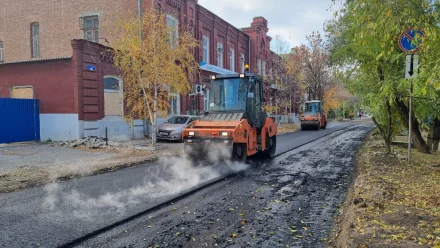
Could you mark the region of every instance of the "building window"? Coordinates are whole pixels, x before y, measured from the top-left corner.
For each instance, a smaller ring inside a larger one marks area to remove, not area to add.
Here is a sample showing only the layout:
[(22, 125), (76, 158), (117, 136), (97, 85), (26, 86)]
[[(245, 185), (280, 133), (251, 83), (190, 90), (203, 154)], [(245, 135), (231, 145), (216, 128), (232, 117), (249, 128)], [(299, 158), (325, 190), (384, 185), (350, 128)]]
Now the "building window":
[(245, 72), (245, 56), (244, 54), (240, 54), (240, 72), (243, 73)]
[(110, 92), (114, 93), (116, 92), (120, 92), (120, 80), (116, 78), (112, 77), (105, 77), (104, 80), (104, 91), (106, 92)]
[(230, 62), (229, 60), (230, 66), (230, 70), (235, 72), (235, 53), (234, 48), (233, 50), (231, 47), (229, 56)]
[(171, 115), (176, 115), (180, 113), (179, 104), (180, 97), (176, 94), (170, 94), (170, 98), (169, 102), (170, 106), (169, 113)]
[(178, 23), (177, 19), (173, 16), (171, 15), (167, 15), (166, 18), (167, 27), (171, 30), (169, 30), (170, 34), (170, 40), (169, 40), (171, 47), (175, 47), (175, 46), (178, 41)]
[(175, 94), (173, 88), (169, 93), (168, 95), (169, 99), (169, 105), (170, 103), (169, 110), (169, 115), (176, 115), (180, 114), (180, 95), (176, 93)]
[(0, 62), (3, 62), (4, 60), (4, 45), (2, 41), (0, 41)]
[(207, 88), (204, 92), (204, 111), (207, 112), (209, 111), (209, 91)]
[(123, 96), (122, 87), (123, 82), (120, 78), (110, 75), (104, 76), (104, 112), (105, 116), (119, 116), (119, 117), (123, 116), (124, 110)]
[(37, 58), (40, 56), (40, 52), (39, 33), (39, 23), (32, 23), (31, 26), (31, 57), (33, 58)]
[(209, 64), (209, 38), (205, 36), (203, 36), (203, 62), (205, 62)]
[(31, 86), (13, 86), (11, 89), (11, 98), (24, 99), (32, 99), (34, 98), (34, 94), (33, 87)]
[(217, 46), (218, 61), (217, 65), (222, 68), (223, 68), (223, 56), (224, 52), (223, 45), (222, 43), (218, 43)]
[(98, 16), (85, 16), (87, 17), (83, 17), (80, 19), (82, 23), (82, 28), (84, 35), (84, 39), (90, 41), (98, 43), (99, 41), (99, 20)]
[(262, 61), (262, 76), (265, 76), (266, 74), (266, 61)]
[(258, 74), (261, 75), (262, 71), (262, 62), (259, 58), (257, 62), (258, 70)]

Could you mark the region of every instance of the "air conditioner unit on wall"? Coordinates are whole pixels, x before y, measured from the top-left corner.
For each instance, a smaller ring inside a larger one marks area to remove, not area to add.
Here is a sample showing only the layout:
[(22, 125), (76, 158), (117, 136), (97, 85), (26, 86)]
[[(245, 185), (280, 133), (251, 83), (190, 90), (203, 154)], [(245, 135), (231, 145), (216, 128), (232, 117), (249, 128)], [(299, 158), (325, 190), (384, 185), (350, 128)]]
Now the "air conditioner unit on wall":
[(193, 84), (192, 86), (191, 95), (203, 95), (203, 89), (202, 85), (198, 84)]

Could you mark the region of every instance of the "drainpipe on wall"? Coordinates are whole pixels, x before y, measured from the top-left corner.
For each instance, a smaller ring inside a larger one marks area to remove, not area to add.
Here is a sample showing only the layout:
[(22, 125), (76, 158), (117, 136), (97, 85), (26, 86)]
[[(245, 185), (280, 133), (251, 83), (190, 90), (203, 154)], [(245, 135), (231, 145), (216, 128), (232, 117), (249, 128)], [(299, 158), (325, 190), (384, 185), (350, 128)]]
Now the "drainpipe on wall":
[(249, 70), (249, 74), (251, 71), (251, 37), (249, 37), (248, 48), (249, 49), (248, 54), (248, 60)]

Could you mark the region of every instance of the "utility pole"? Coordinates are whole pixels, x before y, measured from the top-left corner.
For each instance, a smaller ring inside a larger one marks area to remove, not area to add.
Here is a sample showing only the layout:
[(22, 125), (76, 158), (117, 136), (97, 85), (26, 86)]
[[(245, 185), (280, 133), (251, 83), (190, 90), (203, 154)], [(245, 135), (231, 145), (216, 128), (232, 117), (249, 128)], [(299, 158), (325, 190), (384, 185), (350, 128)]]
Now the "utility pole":
[(289, 91), (289, 99), (290, 97), (289, 102), (290, 102), (289, 107), (289, 122), (290, 124), (290, 120), (292, 116), (292, 98), (291, 91)]
[(309, 85), (308, 90), (308, 100), (311, 101), (311, 88)]
[(344, 100), (342, 100), (342, 110), (343, 114), (342, 112), (343, 119), (345, 119), (345, 115), (344, 104)]

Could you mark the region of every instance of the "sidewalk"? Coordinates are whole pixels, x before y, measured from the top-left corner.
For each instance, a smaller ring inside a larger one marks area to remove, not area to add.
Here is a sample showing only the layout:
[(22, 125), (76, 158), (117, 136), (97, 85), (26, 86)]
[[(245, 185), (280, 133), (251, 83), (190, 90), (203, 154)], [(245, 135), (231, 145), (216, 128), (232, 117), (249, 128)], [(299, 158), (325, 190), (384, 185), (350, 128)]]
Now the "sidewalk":
[(159, 147), (164, 148), (155, 151), (141, 150), (136, 150), (135, 147), (145, 144), (150, 144), (151, 140), (137, 140), (120, 143), (121, 147), (115, 148), (104, 148), (92, 149), (85, 146), (79, 146), (75, 148), (71, 148), (67, 146), (61, 146), (61, 143), (33, 143), (2, 145), (0, 147), (0, 193), (10, 192), (29, 187), (41, 185), (55, 181), (97, 174), (137, 165), (154, 161), (163, 156), (175, 156), (180, 155), (183, 147), (181, 143), (158, 143)]
[[(174, 142), (157, 142), (158, 149), (150, 151), (148, 147), (152, 141), (147, 139), (139, 140), (132, 140), (117, 143), (109, 141), (109, 146), (105, 145), (105, 140), (91, 138), (86, 141), (82, 140), (69, 142), (35, 143), (0, 144), (0, 193), (11, 192), (30, 187), (42, 185), (56, 181), (65, 180), (104, 173), (155, 161), (162, 157), (178, 156), (182, 155), (183, 149), (183, 144)], [(298, 131), (297, 124), (280, 124), (278, 134)], [(79, 144), (77, 147), (72, 144)]]

